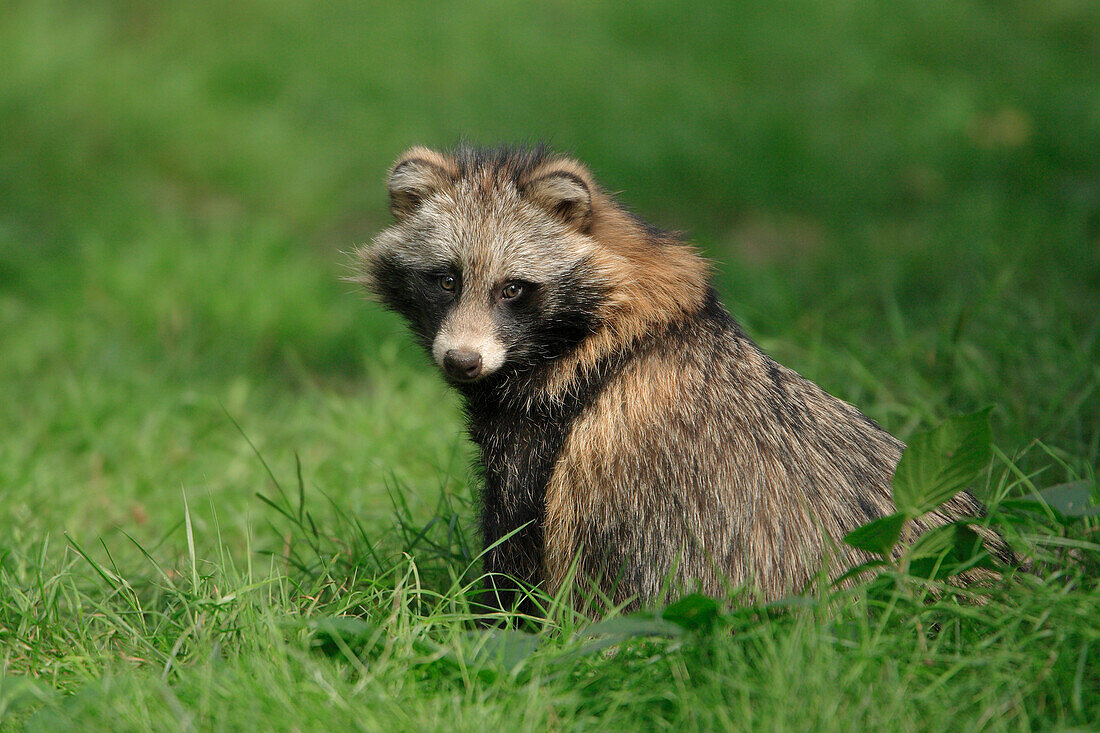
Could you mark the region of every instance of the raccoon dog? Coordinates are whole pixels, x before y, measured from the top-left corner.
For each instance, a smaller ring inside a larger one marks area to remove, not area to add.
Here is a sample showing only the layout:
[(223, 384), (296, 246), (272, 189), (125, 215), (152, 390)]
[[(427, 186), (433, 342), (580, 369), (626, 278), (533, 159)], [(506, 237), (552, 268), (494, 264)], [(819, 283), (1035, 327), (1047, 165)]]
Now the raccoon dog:
[[(484, 561), (503, 607), (514, 601), (515, 582), (554, 593), (569, 579), (612, 602), (633, 605), (662, 601), (668, 587), (719, 594), (744, 583), (763, 601), (802, 588), (826, 562), (833, 577), (867, 557), (840, 542), (847, 531), (894, 510), (889, 487), (904, 445), (863, 414), (765, 355), (718, 302), (704, 259), (675, 236), (649, 226), (623, 209), (577, 161), (540, 149), (481, 149), (463, 146), (447, 154), (416, 146), (400, 157), (389, 172), (388, 186), (394, 223), (358, 252), (361, 282), (404, 318), (464, 400), (470, 436), (480, 450), (482, 536), (489, 549)], [(969, 495), (960, 494), (939, 513), (925, 517), (915, 530), (980, 511)]]

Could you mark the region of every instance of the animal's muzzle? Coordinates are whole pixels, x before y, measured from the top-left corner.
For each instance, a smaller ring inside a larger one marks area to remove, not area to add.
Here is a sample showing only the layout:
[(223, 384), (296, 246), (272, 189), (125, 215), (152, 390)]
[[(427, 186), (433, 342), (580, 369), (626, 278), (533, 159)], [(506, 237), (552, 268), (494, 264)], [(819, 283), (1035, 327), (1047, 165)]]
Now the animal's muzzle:
[(450, 349), (444, 353), (443, 365), (448, 375), (456, 379), (466, 381), (475, 379), (482, 373), (482, 357), (479, 352), (469, 349)]

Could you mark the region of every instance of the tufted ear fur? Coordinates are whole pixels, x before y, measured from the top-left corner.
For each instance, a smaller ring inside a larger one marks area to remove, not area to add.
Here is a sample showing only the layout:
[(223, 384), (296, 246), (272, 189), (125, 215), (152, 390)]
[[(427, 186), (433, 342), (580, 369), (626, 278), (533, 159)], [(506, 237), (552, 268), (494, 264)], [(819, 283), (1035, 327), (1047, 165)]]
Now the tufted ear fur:
[(389, 192), (391, 213), (399, 220), (403, 219), (413, 213), (427, 197), (444, 186), (451, 178), (453, 165), (442, 155), (425, 147), (414, 147), (404, 153), (394, 164), (389, 175), (387, 186)]
[(579, 166), (574, 170), (570, 167), (554, 167), (543, 172), (536, 172), (535, 176), (523, 186), (523, 197), (550, 212), (564, 221), (583, 230), (589, 228), (592, 212), (592, 191)]

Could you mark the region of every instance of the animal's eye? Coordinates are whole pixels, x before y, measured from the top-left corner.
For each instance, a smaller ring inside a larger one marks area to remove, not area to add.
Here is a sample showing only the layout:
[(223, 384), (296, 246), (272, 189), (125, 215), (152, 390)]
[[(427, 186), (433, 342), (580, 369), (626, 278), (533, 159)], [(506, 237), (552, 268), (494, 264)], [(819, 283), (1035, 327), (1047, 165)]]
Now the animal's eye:
[(439, 285), (444, 291), (453, 292), (456, 288), (457, 284), (456, 277), (449, 275), (444, 275), (439, 278)]
[(509, 300), (516, 298), (523, 292), (523, 287), (521, 284), (513, 282), (505, 285), (501, 292), (502, 299)]

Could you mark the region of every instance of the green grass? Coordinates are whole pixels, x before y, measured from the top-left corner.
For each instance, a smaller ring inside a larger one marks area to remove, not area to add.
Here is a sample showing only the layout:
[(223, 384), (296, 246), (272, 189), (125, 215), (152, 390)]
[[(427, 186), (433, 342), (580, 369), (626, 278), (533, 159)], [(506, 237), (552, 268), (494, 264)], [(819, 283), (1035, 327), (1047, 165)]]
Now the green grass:
[(716, 263), (716, 281), (732, 311), (772, 354), (906, 438), (952, 415), (991, 405), (996, 456), (978, 490), (991, 502), (1072, 481), (1095, 482), (1100, 443), (1100, 12), (1087, 0), (1049, 2), (752, 3), (392, 4), (68, 2), (15, 0), (0, 11), (0, 728), (552, 729), (1089, 728), (1100, 716), (1100, 593), (1096, 520), (1035, 520), (1009, 530), (1039, 560), (1035, 571), (989, 588), (985, 605), (923, 597), (914, 582), (868, 584), (837, 598), (819, 590), (782, 609), (724, 607), (715, 629), (688, 631), (650, 617), (595, 627), (556, 606), (534, 635), (480, 629), (469, 606), (478, 575), (472, 472), (457, 402), (399, 324), (344, 283), (351, 249), (385, 225), (384, 168), (408, 144), (544, 139), (587, 160), (607, 187), (661, 226), (687, 230)]

